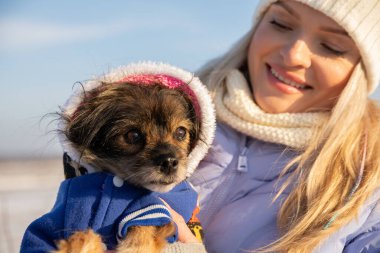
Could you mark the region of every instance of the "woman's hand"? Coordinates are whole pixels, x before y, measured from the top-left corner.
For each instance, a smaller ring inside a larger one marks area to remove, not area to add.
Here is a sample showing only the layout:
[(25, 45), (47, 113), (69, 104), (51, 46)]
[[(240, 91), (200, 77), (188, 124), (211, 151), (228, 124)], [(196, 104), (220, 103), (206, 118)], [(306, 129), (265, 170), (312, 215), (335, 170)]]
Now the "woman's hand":
[(161, 199), (166, 206), (169, 210), (174, 222), (176, 223), (178, 230), (178, 240), (183, 243), (200, 243), (198, 239), (196, 238), (188, 227), (183, 217), (174, 210), (162, 199)]

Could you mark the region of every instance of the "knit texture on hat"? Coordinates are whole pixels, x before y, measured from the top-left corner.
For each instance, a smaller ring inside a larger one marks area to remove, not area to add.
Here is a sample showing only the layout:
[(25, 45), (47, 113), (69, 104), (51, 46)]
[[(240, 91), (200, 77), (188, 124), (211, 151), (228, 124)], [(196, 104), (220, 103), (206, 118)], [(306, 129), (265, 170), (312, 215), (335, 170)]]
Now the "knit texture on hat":
[[(380, 0), (295, 0), (323, 13), (335, 21), (343, 28), (344, 28), (356, 44), (360, 52), (365, 67), (368, 83), (368, 91), (370, 95), (380, 83), (380, 7)], [(254, 25), (255, 27), (270, 4), (278, 0), (260, 0), (256, 9), (254, 16)]]
[(258, 139), (264, 141), (281, 144), (295, 148), (301, 148), (306, 146), (311, 137), (314, 127), (322, 123), (327, 118), (329, 113), (321, 112), (295, 113), (286, 113), (272, 114), (262, 111), (254, 102), (248, 83), (242, 73), (237, 70), (232, 70), (227, 76), (224, 83), (216, 90), (215, 103), (216, 111), (218, 119), (226, 123), (235, 129), (247, 135)]

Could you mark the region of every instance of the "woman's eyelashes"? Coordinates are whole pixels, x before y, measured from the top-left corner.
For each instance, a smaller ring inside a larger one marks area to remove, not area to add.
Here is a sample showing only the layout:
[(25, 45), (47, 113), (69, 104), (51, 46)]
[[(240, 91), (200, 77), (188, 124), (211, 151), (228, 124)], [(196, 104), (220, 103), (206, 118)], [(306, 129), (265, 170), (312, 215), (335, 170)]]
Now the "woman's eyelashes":
[[(324, 51), (324, 53), (333, 54), (331, 55), (337, 56), (341, 56), (345, 55), (347, 51), (337, 49), (333, 46), (332, 46), (327, 43), (323, 42), (324, 43), (320, 43), (320, 45)], [(293, 31), (293, 29), (291, 26), (277, 20), (274, 19), (269, 22), (275, 29), (280, 31), (283, 32), (289, 31)]]
[(278, 21), (273, 19), (273, 20), (270, 21), (270, 25), (271, 23), (275, 28), (276, 29), (283, 31), (291, 31), (293, 30), (290, 26)]
[(346, 51), (336, 49), (331, 46), (329, 46), (329, 45), (325, 43), (321, 43), (321, 45), (325, 51), (326, 50), (329, 54), (330, 53), (337, 56), (341, 56), (345, 55)]

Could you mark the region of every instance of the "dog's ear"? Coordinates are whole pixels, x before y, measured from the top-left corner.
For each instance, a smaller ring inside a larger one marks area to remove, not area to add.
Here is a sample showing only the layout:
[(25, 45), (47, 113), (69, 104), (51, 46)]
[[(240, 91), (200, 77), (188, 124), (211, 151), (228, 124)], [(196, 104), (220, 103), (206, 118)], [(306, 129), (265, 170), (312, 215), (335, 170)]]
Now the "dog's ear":
[(190, 136), (190, 147), (189, 152), (191, 152), (196, 145), (197, 145), (198, 141), (202, 141), (200, 136), (201, 122), (200, 118), (199, 117), (196, 112), (194, 105), (191, 99), (187, 94), (184, 93), (182, 94), (186, 101), (188, 110), (188, 114), (187, 116), (191, 121), (193, 123), (191, 128), (189, 132)]
[[(66, 127), (63, 131), (68, 141), (75, 145), (81, 156), (87, 151), (91, 150), (95, 147), (102, 147), (105, 143), (105, 142), (109, 128), (114, 116), (115, 109), (118, 105), (111, 95), (105, 92), (113, 84), (104, 84), (98, 88), (94, 89), (83, 94), (83, 97), (81, 102), (74, 113), (69, 117), (63, 117), (62, 119), (66, 121)], [(113, 96), (115, 97), (119, 95), (114, 92)], [(102, 142), (100, 146), (98, 142)]]

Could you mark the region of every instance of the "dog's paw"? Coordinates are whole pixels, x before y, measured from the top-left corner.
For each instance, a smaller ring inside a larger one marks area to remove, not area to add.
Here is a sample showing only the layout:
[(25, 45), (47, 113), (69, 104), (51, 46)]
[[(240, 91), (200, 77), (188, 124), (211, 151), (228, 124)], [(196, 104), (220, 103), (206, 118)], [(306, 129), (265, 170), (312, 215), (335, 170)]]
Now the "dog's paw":
[(58, 250), (51, 252), (54, 253), (103, 253), (104, 251), (103, 244), (100, 236), (91, 230), (87, 231), (83, 232), (82, 231), (76, 232), (72, 235), (66, 240), (60, 240), (57, 244)]
[(129, 228), (127, 234), (126, 238), (122, 240), (119, 244), (117, 248), (117, 253), (159, 253), (163, 250), (167, 243), (166, 237), (167, 238), (175, 233), (175, 225), (172, 223), (166, 225), (157, 227), (158, 226), (136, 226)]

